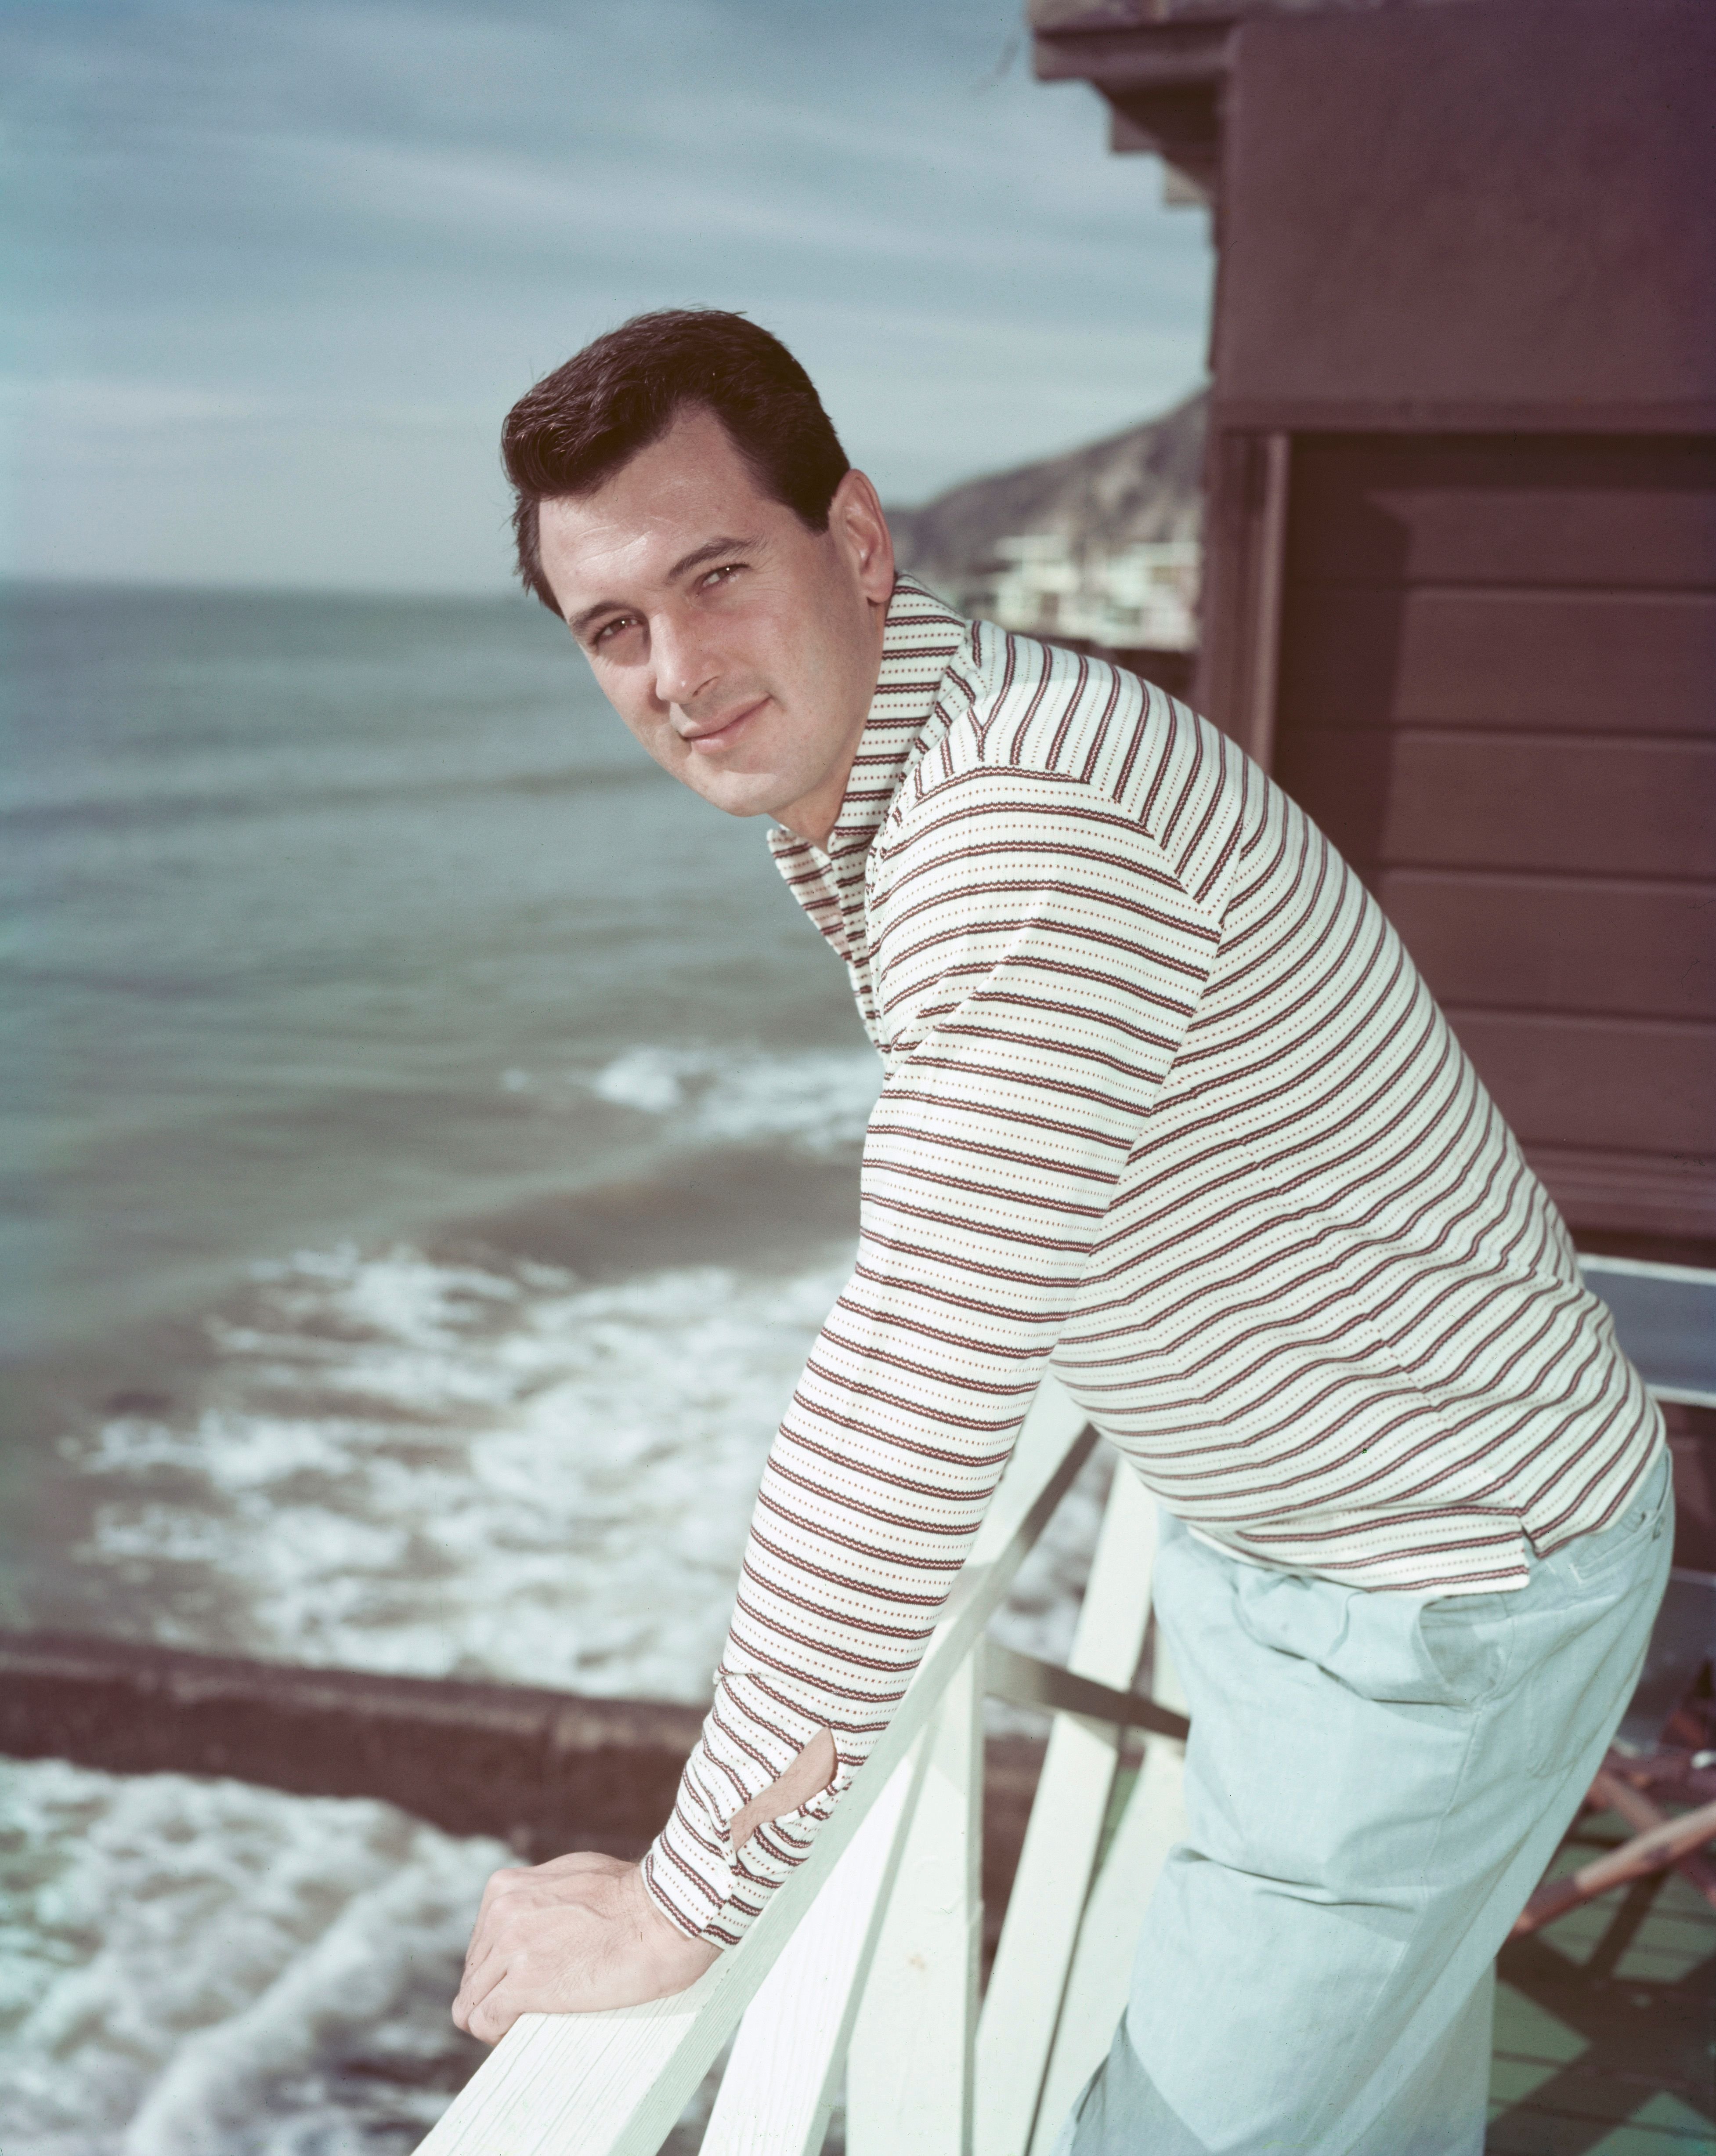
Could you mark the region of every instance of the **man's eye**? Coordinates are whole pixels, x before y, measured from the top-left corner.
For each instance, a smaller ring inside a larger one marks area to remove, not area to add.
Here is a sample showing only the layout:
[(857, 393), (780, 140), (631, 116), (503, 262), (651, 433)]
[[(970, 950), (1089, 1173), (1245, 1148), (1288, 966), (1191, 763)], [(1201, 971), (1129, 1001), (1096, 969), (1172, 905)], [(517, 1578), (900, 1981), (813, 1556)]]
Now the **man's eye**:
[(596, 631), (591, 639), (592, 648), (601, 647), (613, 634), (636, 624), (637, 617), (620, 616), (606, 622)]
[(716, 588), (737, 574), (745, 565), (740, 562), (730, 562), (711, 569), (703, 579), (702, 587), (705, 590)]

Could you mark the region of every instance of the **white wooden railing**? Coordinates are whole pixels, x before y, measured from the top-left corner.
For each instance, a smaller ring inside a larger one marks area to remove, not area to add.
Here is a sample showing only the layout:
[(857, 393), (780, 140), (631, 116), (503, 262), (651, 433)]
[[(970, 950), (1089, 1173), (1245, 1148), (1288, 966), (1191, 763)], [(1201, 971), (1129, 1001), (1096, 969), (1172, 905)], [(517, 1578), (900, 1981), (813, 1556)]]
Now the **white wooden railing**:
[[(701, 2146), (704, 2156), (816, 2156), (843, 2082), (848, 2156), (1046, 2156), (1082, 2083), (1106, 2052), (1124, 2004), (1131, 1953), (1150, 1888), (1180, 1826), (1183, 1719), (1159, 1647), (1150, 1700), (1131, 1691), (1149, 1624), (1155, 1522), (1153, 1502), (1133, 1474), (1116, 1473), (1066, 1671), (997, 1647), (985, 1628), (1096, 1440), (1053, 1379), (1046, 1381), (948, 1608), (900, 1710), (802, 1866), (774, 1897), (743, 1943), (679, 1996), (615, 2013), (523, 2018), (479, 2070), (422, 2146), (419, 2156), (653, 2156), (730, 2035), (734, 2045)], [(983, 1697), (986, 1691), (1054, 1709), (1048, 1748), (989, 1985), (978, 2013)], [(1144, 1765), (1104, 1856), (1103, 1838), (1126, 1727), (1148, 1730)]]

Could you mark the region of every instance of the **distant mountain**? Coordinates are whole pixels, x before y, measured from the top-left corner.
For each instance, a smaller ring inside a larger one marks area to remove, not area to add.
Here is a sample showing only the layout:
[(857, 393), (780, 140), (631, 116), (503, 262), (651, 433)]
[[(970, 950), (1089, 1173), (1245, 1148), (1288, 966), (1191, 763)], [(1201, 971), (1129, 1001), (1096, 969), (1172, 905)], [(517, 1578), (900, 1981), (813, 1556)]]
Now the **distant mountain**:
[(887, 511), (900, 565), (959, 604), (967, 589), (986, 582), (1001, 540), (1027, 535), (1059, 534), (1073, 560), (1114, 552), (1136, 541), (1197, 538), (1200, 529), (1206, 394), (1200, 392), (1161, 417), (1066, 454), (962, 484), (918, 508)]

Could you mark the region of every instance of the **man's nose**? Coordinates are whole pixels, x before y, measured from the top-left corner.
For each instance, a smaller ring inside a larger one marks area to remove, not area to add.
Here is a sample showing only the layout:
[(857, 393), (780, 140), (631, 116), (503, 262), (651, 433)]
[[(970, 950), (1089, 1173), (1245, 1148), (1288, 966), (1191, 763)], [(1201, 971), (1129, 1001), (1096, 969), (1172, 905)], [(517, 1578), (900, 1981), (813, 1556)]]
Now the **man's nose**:
[(689, 708), (713, 682), (719, 670), (713, 654), (693, 623), (663, 615), (651, 624), (651, 649), (657, 700), (663, 705)]

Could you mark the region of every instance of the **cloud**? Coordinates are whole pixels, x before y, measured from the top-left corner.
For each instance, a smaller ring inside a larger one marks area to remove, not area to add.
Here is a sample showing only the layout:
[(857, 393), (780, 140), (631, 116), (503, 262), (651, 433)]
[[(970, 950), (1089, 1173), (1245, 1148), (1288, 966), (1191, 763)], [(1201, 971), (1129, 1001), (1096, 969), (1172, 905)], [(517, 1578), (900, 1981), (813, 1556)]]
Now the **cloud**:
[[(789, 339), (817, 377), (853, 454), (898, 500), (1123, 425), (1189, 388), (1201, 369), (1210, 259), (1201, 218), (1161, 210), (1150, 166), (1106, 156), (1099, 105), (1083, 89), (1036, 85), (1007, 54), (1019, 0), (880, 0), (860, 11), (830, 0), (476, 1), (136, 0), (136, 4), (18, 8), (0, 21), (14, 234), (7, 266), (14, 398), (13, 565), (38, 572), (480, 586), (504, 577), (492, 445), (511, 397), (592, 334), (643, 306), (696, 300), (744, 308)], [(106, 489), (125, 494), (121, 552), (104, 540), (102, 504), (77, 492), (104, 463)], [(363, 525), (350, 563), (327, 526)], [(418, 529), (389, 518), (390, 498), (410, 498)]]

